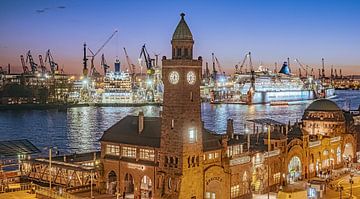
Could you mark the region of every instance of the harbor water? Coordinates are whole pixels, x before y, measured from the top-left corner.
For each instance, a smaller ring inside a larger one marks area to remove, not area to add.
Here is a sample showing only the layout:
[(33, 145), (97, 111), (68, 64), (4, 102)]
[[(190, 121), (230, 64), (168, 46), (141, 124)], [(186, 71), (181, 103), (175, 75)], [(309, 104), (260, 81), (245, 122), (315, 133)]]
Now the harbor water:
[[(146, 116), (157, 116), (161, 108), (156, 106), (146, 106), (142, 107), (77, 107), (71, 108), (66, 111), (50, 110), (9, 110), (0, 112), (0, 140), (28, 139), (40, 149), (50, 146), (56, 146), (61, 153), (80, 153), (92, 151), (100, 149), (100, 139), (104, 131), (113, 125), (128, 114), (137, 114), (141, 109)], [(235, 133), (244, 133), (244, 125), (247, 120), (259, 118), (271, 118), (280, 122), (286, 123), (290, 120), (293, 124), (297, 119), (301, 119), (303, 112), (311, 101), (304, 101), (286, 106), (256, 105), (224, 104), (210, 104), (206, 103), (202, 104), (202, 118), (206, 128), (219, 133), (224, 133), (226, 129), (226, 120), (231, 117), (234, 121)], [(349, 109), (358, 109), (360, 102), (360, 91), (336, 91), (336, 96), (332, 99), (338, 104), (340, 108)]]

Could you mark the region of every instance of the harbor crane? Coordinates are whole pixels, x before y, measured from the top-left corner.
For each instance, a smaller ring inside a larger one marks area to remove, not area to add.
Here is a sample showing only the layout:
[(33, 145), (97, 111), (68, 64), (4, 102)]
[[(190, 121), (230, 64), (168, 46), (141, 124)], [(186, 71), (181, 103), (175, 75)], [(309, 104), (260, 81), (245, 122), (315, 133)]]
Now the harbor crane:
[(46, 68), (44, 64), (44, 62), (42, 56), (43, 55), (39, 55), (40, 68), (43, 75), (44, 74), (46, 73)]
[(213, 72), (212, 77), (215, 82), (217, 78), (217, 72), (218, 72), (215, 67), (215, 57), (213, 52), (212, 54), (212, 68)]
[(295, 60), (305, 72), (305, 76), (307, 77), (308, 75), (308, 71), (309, 67), (311, 70), (310, 76), (313, 76), (314, 68), (313, 68), (308, 65), (305, 65), (305, 66), (298, 60), (300, 59), (295, 59)]
[[(305, 77), (309, 76), (308, 75), (308, 69), (307, 71), (308, 67), (307, 65), (305, 69), (304, 65), (298, 60), (300, 59), (295, 59), (295, 60), (305, 72)], [(300, 77), (301, 76), (300, 73), (301, 75), (301, 70), (299, 70), (300, 75), (299, 73)]]
[(29, 63), (31, 68), (31, 72), (34, 73), (37, 71), (37, 66), (38, 66), (34, 61), (30, 51), (30, 49), (27, 53), (26, 63)]
[(124, 49), (123, 47), (126, 59), (128, 65), (128, 69), (130, 73), (133, 77), (134, 78), (136, 72), (135, 71), (135, 66), (130, 59), (128, 55), (125, 46)]
[(217, 65), (218, 71), (219, 69), (220, 74), (225, 74), (225, 72), (223, 72), (222, 68), (219, 61), (217, 57), (215, 55), (215, 60)]
[(115, 30), (112, 34), (103, 44), (94, 54), (90, 49), (89, 47), (88, 49), (92, 55), (86, 57), (90, 57), (91, 59), (91, 63), (90, 76), (94, 74), (98, 74), (94, 65), (94, 59), (98, 54), (108, 43), (115, 35), (118, 31), (119, 30)]
[(25, 74), (28, 74), (29, 73), (29, 69), (27, 65), (26, 64), (25, 59), (23, 55), (20, 56), (20, 57), (23, 70), (24, 75)]
[(49, 48), (46, 54), (45, 61), (45, 63), (48, 62), (50, 66), (50, 69), (52, 74), (56, 74), (54, 73), (59, 70), (58, 65), (54, 60), (52, 55), (50, 51), (50, 50)]
[(153, 63), (155, 60), (151, 58), (146, 48), (145, 43), (142, 47), (139, 58), (139, 60), (143, 57), (144, 57), (146, 66), (147, 68), (147, 74), (149, 75), (153, 75), (155, 71), (153, 67), (152, 61)]
[(104, 54), (102, 54), (101, 63), (102, 68), (103, 66), (104, 72), (104, 77), (107, 73), (107, 71), (110, 67), (111, 66), (107, 65)]
[(242, 74), (244, 72), (242, 71), (245, 64), (248, 58), (250, 61), (251, 62), (250, 52), (247, 53), (246, 53), (244, 58), (241, 63), (240, 66), (237, 64), (235, 66), (235, 72), (238, 73)]

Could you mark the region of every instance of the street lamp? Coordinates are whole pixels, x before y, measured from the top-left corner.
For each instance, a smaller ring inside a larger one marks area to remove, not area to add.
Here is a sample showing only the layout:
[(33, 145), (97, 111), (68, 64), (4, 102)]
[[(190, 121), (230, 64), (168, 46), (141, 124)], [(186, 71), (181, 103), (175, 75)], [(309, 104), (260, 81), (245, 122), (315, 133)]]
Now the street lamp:
[(343, 186), (339, 185), (336, 187), (336, 191), (339, 191), (340, 199), (342, 199), (342, 192), (344, 188)]
[(53, 149), (57, 149), (57, 147), (47, 147), (44, 149), (48, 149), (49, 151), (49, 189), (51, 195), (52, 185), (52, 151)]

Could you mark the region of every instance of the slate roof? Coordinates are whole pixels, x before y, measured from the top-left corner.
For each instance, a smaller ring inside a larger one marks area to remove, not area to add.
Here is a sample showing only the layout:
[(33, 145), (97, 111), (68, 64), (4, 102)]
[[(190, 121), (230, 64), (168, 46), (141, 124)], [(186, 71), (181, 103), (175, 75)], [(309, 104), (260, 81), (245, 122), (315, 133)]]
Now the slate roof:
[[(144, 117), (144, 129), (140, 134), (138, 131), (138, 116), (134, 116), (128, 115), (104, 132), (103, 136), (101, 137), (100, 141), (133, 145), (160, 148), (161, 132), (161, 117)], [(215, 134), (215, 133), (203, 128), (202, 132), (203, 134), (203, 151), (209, 151), (219, 149), (222, 147), (221, 142), (221, 135)]]
[(203, 151), (210, 151), (220, 149), (222, 148), (221, 140), (221, 136), (223, 135), (217, 134), (215, 134), (215, 133), (208, 130), (204, 128), (203, 129)]
[(173, 34), (172, 40), (193, 40), (193, 37), (189, 27), (188, 26), (184, 18), (185, 14), (183, 13), (181, 13), (181, 19), (175, 30)]
[(144, 129), (140, 134), (138, 131), (138, 116), (134, 116), (128, 115), (104, 132), (104, 133), (100, 141), (104, 141), (116, 143), (120, 143), (134, 145), (138, 145), (159, 148), (160, 146), (161, 124), (161, 117), (144, 117)]
[(0, 157), (2, 156), (6, 156), (10, 157), (11, 156), (23, 155), (39, 153), (42, 152), (28, 140), (26, 139), (22, 139), (20, 140), (16, 140), (0, 141)]

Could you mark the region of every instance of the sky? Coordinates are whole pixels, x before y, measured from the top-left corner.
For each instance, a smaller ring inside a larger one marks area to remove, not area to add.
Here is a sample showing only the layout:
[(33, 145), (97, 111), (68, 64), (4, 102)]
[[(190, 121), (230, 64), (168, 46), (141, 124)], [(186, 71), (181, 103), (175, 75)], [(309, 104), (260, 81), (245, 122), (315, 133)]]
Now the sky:
[(103, 71), (100, 67), (101, 54), (104, 53), (108, 64), (112, 67), (116, 57), (119, 56), (123, 67), (127, 66), (123, 50), (125, 46), (132, 61), (137, 64), (142, 45), (145, 43), (150, 54), (171, 57), (171, 48), (170, 41), (173, 33), (180, 19), (180, 12), (186, 13), (185, 18), (192, 32), (195, 41), (194, 48), (194, 55), (203, 57), (205, 61), (211, 61), (211, 52), (215, 53), (225, 71), (232, 72), (235, 65), (242, 61), (247, 52), (251, 52), (254, 66), (264, 65), (273, 70), (276, 61), (280, 66), (290, 56), (292, 72), (299, 70), (299, 65), (295, 63), (293, 59), (298, 59), (304, 64), (317, 68), (321, 67), (321, 58), (325, 58), (326, 67), (342, 68), (343, 74), (360, 74), (360, 1), (354, 0), (274, 0), (198, 1), (182, 0), (146, 1), (124, 0), (118, 1), (104, 0), (100, 1), (64, 0), (39, 0), (35, 1), (21, 0), (1, 0), (0, 5), (0, 66), (11, 64), (13, 71), (21, 71), (20, 55), (24, 55), (30, 49), (36, 62), (39, 54), (45, 55), (46, 51), (50, 49), (56, 62), (62, 67), (66, 73), (80, 74), (82, 70), (83, 46), (84, 41), (92, 51), (96, 51), (116, 29), (118, 32), (94, 60), (98, 71)]

